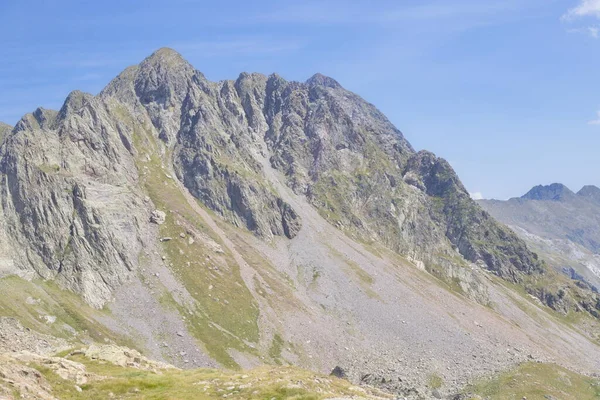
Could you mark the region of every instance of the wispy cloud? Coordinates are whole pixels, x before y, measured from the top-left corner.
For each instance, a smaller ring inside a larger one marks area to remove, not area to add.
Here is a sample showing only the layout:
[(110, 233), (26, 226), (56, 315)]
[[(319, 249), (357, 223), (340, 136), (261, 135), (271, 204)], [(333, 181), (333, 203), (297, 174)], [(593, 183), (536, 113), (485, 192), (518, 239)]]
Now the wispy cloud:
[(562, 17), (563, 20), (570, 21), (578, 18), (589, 17), (593, 17), (600, 18), (600, 0), (580, 0), (580, 3), (575, 7), (567, 11)]
[(470, 193), (471, 198), (474, 200), (481, 200), (485, 198), (481, 192), (473, 192), (475, 193)]
[(597, 118), (594, 120), (588, 122), (589, 125), (600, 125), (600, 111), (598, 111), (597, 114)]
[(600, 27), (598, 26), (586, 26), (588, 27), (577, 28), (568, 30), (569, 33), (584, 34), (596, 39), (600, 38)]
[[(579, 0), (579, 4), (575, 7), (568, 10), (561, 18), (562, 21), (571, 24), (577, 21), (585, 19), (589, 20), (591, 18), (600, 19), (600, 0)], [(570, 33), (583, 34), (595, 39), (600, 38), (600, 25), (589, 25), (585, 25), (566, 30)]]

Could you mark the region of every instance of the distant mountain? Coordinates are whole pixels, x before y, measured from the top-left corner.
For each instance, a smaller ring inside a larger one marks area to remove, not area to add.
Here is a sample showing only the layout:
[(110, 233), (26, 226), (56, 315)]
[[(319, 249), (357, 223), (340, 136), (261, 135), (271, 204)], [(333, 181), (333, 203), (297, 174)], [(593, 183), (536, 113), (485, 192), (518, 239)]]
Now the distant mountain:
[(539, 185), (533, 188), (527, 193), (521, 197), (522, 199), (535, 200), (544, 200), (559, 201), (563, 200), (568, 199), (575, 195), (571, 190), (564, 185), (559, 183), (555, 183), (550, 185), (545, 186), (543, 185)]
[(585, 185), (577, 194), (580, 196), (587, 198), (600, 205), (600, 188), (597, 187), (593, 185)]
[(591, 185), (586, 186), (576, 193), (561, 184), (556, 183), (548, 186), (536, 186), (523, 196), (506, 201), (490, 200), (482, 200), (477, 202), (493, 216), (511, 227), (538, 252), (546, 257), (549, 263), (559, 270), (565, 269), (571, 275), (569, 268), (572, 268), (596, 287), (600, 287), (600, 188)]

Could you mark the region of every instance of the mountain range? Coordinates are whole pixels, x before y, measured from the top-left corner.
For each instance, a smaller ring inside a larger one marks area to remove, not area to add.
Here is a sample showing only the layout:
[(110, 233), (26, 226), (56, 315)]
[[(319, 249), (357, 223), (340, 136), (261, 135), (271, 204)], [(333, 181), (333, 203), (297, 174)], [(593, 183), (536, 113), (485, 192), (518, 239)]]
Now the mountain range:
[(547, 186), (536, 186), (520, 198), (514, 198), (507, 201), (487, 200), (479, 201), (479, 204), (497, 219), (509, 226), (552, 266), (575, 279), (593, 286), (596, 291), (600, 284), (600, 189), (592, 185), (584, 186), (579, 192), (575, 193), (562, 184), (555, 183)]
[[(558, 273), (551, 267), (566, 267), (535, 253), (537, 243), (514, 227), (539, 204), (564, 204), (564, 219), (527, 229), (544, 239), (568, 240), (593, 254), (598, 245), (598, 227), (589, 219), (598, 201), (598, 188), (588, 188), (576, 195), (560, 187), (536, 188), (523, 198), (505, 203), (515, 212), (505, 219), (498, 202), (474, 202), (448, 162), (427, 151), (417, 151), (377, 108), (320, 73), (303, 82), (288, 81), (275, 74), (242, 73), (234, 80), (212, 82), (171, 49), (163, 48), (120, 74), (97, 95), (73, 91), (58, 111), (40, 108), (22, 118), (14, 127), (0, 126), (0, 315), (15, 319), (29, 331), (66, 341), (69, 347), (109, 344), (129, 347), (152, 359), (186, 369), (201, 367), (243, 369), (264, 365), (292, 365), (338, 376), (408, 398), (458, 398), (468, 385), (510, 370), (529, 360), (587, 373), (599, 369), (598, 324), (600, 299), (592, 281)], [(581, 216), (589, 225), (567, 224), (572, 203), (590, 212)], [(543, 205), (558, 219), (563, 208)]]

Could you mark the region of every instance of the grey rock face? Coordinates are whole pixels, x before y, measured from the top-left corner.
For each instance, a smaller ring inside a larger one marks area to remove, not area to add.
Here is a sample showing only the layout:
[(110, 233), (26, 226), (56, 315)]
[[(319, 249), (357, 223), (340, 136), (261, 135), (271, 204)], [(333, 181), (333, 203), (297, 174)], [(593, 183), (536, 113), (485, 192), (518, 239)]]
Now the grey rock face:
[[(161, 49), (136, 67), (128, 69), (112, 82), (99, 97), (116, 99), (139, 113), (144, 113), (149, 116), (161, 139), (172, 149), (174, 169), (187, 188), (203, 203), (235, 224), (244, 226), (262, 236), (268, 238), (274, 235), (293, 237), (297, 228), (289, 228), (302, 225), (295, 215), (288, 211), (289, 206), (266, 185), (261, 175), (260, 166), (252, 154), (261, 150), (257, 145), (257, 134), (263, 126), (258, 116), (259, 110), (248, 96), (237, 92), (244, 85), (231, 82), (214, 83), (207, 81), (201, 73), (195, 70), (175, 52), (169, 49)], [(243, 102), (249, 108), (255, 107), (255, 120), (250, 122), (245, 114)]]
[(134, 188), (138, 173), (132, 159), (103, 103), (91, 95), (75, 92), (69, 96), (59, 113), (40, 109), (22, 118), (0, 148), (0, 191), (4, 233), (7, 239), (11, 261), (19, 270), (32, 272), (46, 279), (55, 279), (65, 286), (81, 294), (91, 304), (100, 306), (109, 299), (114, 288), (126, 281), (127, 276), (135, 267), (140, 246), (138, 231), (141, 218), (141, 202)]
[(506, 279), (519, 282), (523, 275), (542, 274), (544, 269), (537, 256), (529, 251), (524, 242), (508, 229), (495, 221), (487, 212), (483, 210), (473, 201), (449, 164), (444, 160), (436, 157), (430, 153), (422, 151), (409, 160), (405, 174), (416, 180), (416, 185), (424, 190), (430, 198), (435, 199), (430, 212), (435, 221), (442, 224), (446, 236), (464, 258), (475, 263), (482, 261), (486, 267)]

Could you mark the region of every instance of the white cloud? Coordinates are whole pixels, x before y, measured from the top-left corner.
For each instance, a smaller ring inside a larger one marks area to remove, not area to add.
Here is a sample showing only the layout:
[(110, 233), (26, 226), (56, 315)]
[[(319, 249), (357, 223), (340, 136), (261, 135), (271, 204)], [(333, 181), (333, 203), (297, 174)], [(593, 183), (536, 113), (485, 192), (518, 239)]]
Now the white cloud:
[(588, 17), (593, 17), (600, 18), (600, 0), (580, 0), (580, 4), (573, 8), (567, 11), (568, 12), (562, 16), (563, 20), (572, 20), (577, 18)]
[(589, 125), (600, 125), (600, 111), (598, 111), (597, 114), (597, 119), (593, 120), (588, 122)]
[(471, 198), (474, 200), (480, 200), (484, 199), (483, 194), (480, 192), (473, 192), (475, 193), (470, 193)]
[(586, 27), (573, 29), (569, 29), (568, 32), (571, 33), (585, 34), (588, 35), (593, 38), (596, 39), (600, 38), (600, 26), (590, 26)]

